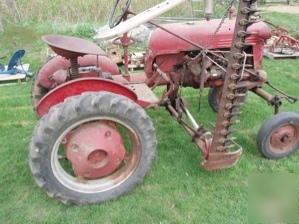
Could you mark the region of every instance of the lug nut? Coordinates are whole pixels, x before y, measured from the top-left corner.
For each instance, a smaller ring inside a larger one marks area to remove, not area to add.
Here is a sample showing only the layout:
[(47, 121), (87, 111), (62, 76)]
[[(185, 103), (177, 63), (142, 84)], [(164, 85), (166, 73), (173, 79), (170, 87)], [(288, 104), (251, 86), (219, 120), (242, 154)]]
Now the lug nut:
[(105, 138), (106, 136), (107, 138), (111, 136), (111, 132), (109, 131), (108, 130), (105, 134)]
[(72, 151), (75, 152), (79, 152), (79, 146), (77, 144), (73, 144), (71, 147)]

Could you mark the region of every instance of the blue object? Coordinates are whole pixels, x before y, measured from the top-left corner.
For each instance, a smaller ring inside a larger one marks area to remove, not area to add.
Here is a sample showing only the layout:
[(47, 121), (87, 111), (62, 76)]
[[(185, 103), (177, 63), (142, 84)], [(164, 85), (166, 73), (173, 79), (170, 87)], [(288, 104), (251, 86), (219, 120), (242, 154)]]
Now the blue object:
[(15, 52), (11, 58), (7, 68), (7, 70), (1, 71), (0, 69), (0, 75), (13, 75), (18, 73), (25, 74), (28, 76), (32, 76), (33, 74), (32, 72), (28, 72), (23, 69), (22, 70), (17, 68), (18, 66), (18, 61), (20, 61), (20, 65), (22, 66), (21, 58), (24, 56), (25, 52), (25, 50), (19, 50)]

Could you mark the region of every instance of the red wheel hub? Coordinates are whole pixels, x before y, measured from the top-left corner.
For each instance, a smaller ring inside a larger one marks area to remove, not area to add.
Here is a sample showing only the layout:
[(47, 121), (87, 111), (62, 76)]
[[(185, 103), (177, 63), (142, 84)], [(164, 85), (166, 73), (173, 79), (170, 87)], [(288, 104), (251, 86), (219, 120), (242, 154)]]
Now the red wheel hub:
[(75, 175), (79, 177), (93, 178), (97, 178), (105, 176), (117, 169), (122, 162), (125, 156), (126, 151), (123, 144), (123, 140), (116, 127), (109, 126), (104, 122), (94, 122), (82, 125), (72, 133), (67, 143), (67, 158), (72, 164)]
[(274, 151), (278, 153), (284, 153), (287, 151), (291, 150), (293, 146), (297, 143), (298, 139), (298, 133), (299, 135), (297, 128), (291, 125), (288, 125), (280, 127), (279, 128), (275, 130), (275, 131), (272, 135), (270, 141), (270, 148)]

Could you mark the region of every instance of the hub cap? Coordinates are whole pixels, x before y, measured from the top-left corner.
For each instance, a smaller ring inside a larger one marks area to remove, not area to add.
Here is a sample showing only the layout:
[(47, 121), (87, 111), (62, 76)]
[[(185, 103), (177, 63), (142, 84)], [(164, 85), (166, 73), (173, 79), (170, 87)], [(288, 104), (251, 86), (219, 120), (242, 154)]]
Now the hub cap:
[(292, 125), (284, 125), (286, 126), (279, 127), (279, 128), (275, 130), (270, 139), (270, 143), (269, 145), (271, 150), (276, 153), (284, 153), (290, 150), (292, 150), (297, 143), (298, 142), (299, 128)]
[(93, 178), (97, 178), (105, 176), (116, 170), (122, 162), (125, 156), (126, 151), (123, 144), (123, 140), (121, 136), (115, 127), (111, 126), (104, 122), (91, 122), (93, 123), (88, 123), (81, 126), (76, 130), (74, 132), (69, 139), (67, 145), (67, 156), (68, 160), (72, 163), (74, 174), (78, 177)]

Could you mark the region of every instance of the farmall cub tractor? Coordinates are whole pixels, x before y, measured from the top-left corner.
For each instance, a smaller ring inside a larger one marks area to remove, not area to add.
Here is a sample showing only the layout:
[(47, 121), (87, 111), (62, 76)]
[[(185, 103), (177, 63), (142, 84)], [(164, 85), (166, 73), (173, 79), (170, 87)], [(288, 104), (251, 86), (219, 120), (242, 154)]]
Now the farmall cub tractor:
[[(278, 113), (282, 97), (293, 103), (296, 99), (278, 90), (280, 95), (272, 95), (262, 90), (263, 84), (268, 84), (266, 72), (262, 70), (263, 45), (272, 34), (264, 22), (260, 22), (256, 10), (250, 7), (256, 0), (240, 0), (236, 19), (233, 18), (232, 2), (223, 20), (210, 20), (211, 2), (206, 1), (206, 21), (188, 22), (158, 26), (151, 36), (145, 58), (145, 73), (128, 74), (128, 47), (135, 42), (128, 36), (128, 31), (158, 16), (187, 0), (167, 0), (137, 15), (130, 11), (130, 0), (121, 5), (121, 1), (117, 0), (110, 16), (110, 31), (96, 35), (95, 39), (102, 40), (113, 39), (114, 44), (124, 46), (125, 73), (121, 75), (118, 67), (97, 45), (85, 40), (68, 36), (50, 35), (41, 37), (59, 56), (48, 61), (41, 67), (32, 85), (32, 103), (37, 114), (41, 118), (34, 130), (29, 147), (29, 162), (31, 171), (38, 185), (46, 191), (49, 196), (68, 204), (74, 203), (81, 205), (117, 199), (121, 195), (130, 192), (134, 186), (141, 183), (144, 176), (149, 170), (155, 155), (157, 144), (155, 129), (151, 120), (144, 109), (162, 106), (183, 126), (203, 155), (201, 165), (207, 170), (217, 170), (233, 166), (241, 155), (242, 149), (231, 135), (235, 130), (231, 127), (239, 121), (234, 117), (240, 114), (239, 109), (243, 104), (248, 90), (265, 99), (269, 105), (273, 105), (276, 113), (261, 128), (257, 135), (257, 146), (262, 155), (270, 159), (278, 159), (294, 153), (299, 148), (299, 115), (291, 112)], [(206, 130), (195, 121), (188, 109), (188, 103), (179, 95), (182, 87), (191, 87), (202, 90), (209, 86), (209, 101), (214, 110), (219, 112), (214, 131)], [(162, 96), (158, 97), (151, 90), (157, 86), (166, 86)], [(122, 7), (121, 15), (115, 15), (116, 9)]]

